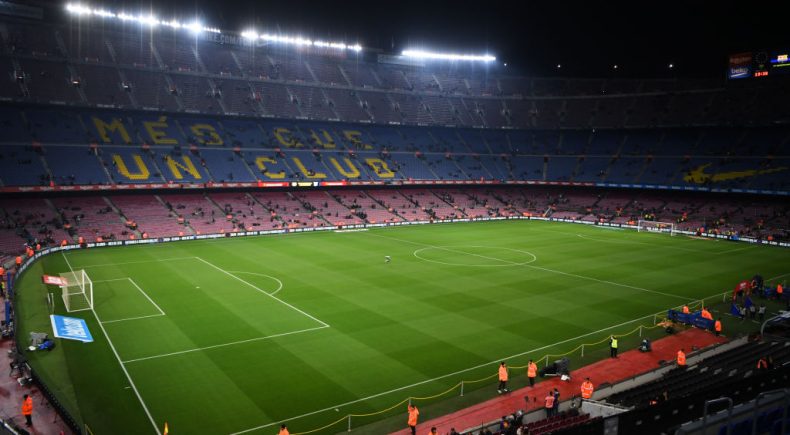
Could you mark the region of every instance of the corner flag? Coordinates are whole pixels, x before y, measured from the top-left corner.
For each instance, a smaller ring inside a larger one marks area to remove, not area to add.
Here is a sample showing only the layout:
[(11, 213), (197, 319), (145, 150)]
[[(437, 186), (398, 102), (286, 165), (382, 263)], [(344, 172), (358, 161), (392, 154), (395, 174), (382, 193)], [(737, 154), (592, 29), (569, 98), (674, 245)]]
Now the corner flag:
[(163, 435), (168, 435), (169, 431), (168, 424), (166, 421), (164, 425)]

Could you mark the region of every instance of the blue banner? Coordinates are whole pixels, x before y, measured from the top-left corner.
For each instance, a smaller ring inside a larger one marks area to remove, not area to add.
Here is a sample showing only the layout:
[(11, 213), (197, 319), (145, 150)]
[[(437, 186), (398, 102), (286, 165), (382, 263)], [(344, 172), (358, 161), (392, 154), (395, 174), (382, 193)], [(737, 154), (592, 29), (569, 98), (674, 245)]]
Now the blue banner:
[(77, 318), (67, 317), (56, 315), (50, 315), (54, 335), (55, 337), (86, 342), (94, 342), (85, 320)]

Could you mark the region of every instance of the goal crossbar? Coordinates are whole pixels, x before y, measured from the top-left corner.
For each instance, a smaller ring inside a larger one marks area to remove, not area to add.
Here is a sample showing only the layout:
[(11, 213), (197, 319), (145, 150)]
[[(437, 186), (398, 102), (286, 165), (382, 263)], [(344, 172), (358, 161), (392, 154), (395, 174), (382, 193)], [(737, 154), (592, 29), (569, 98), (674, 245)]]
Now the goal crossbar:
[(672, 236), (676, 235), (677, 231), (676, 224), (671, 222), (650, 221), (644, 220), (638, 220), (638, 232), (649, 232), (664, 233), (668, 233)]
[(71, 312), (89, 310), (93, 308), (93, 284), (84, 269), (71, 272), (63, 273), (59, 274), (65, 281), (66, 285), (61, 286), (62, 298), (67, 312)]

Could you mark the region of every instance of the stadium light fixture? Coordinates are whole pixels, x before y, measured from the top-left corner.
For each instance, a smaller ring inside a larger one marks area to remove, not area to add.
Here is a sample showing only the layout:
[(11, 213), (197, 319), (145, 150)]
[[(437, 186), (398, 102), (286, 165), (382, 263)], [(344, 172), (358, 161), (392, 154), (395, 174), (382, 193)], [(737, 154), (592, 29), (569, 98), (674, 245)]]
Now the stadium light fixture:
[(403, 50), (402, 56), (419, 59), (438, 60), (461, 61), (469, 61), (492, 62), (496, 61), (496, 57), (488, 54), (482, 55), (469, 55), (446, 53), (439, 53), (421, 50)]
[(257, 32), (253, 30), (246, 30), (241, 33), (241, 36), (246, 39), (253, 40), (255, 40), (259, 38), (259, 36)]
[[(221, 30), (217, 28), (207, 27), (197, 20), (189, 23), (183, 23), (176, 20), (161, 20), (152, 14), (140, 14), (136, 15), (124, 12), (117, 13), (103, 9), (95, 9), (79, 3), (68, 3), (65, 8), (69, 13), (82, 17), (96, 16), (106, 18), (116, 18), (122, 21), (139, 23), (151, 27), (162, 26), (174, 29), (185, 29), (196, 35), (205, 32), (221, 34)], [(265, 33), (259, 34), (254, 29), (249, 29), (240, 33), (242, 38), (252, 41), (258, 40), (298, 46), (308, 46), (341, 50), (350, 50), (358, 53), (364, 48), (359, 44), (349, 45), (343, 42), (315, 40), (297, 36), (278, 35)]]
[(198, 34), (202, 32), (204, 28), (202, 24), (198, 21), (194, 21), (194, 22), (184, 25), (184, 27), (188, 29), (191, 33), (196, 34)]
[(357, 52), (363, 51), (360, 44), (349, 45), (342, 42), (335, 42), (319, 40), (313, 40), (302, 37), (295, 37), (284, 35), (278, 35), (266, 33), (259, 34), (253, 30), (246, 30), (241, 33), (242, 37), (249, 40), (262, 40), (268, 42), (290, 45), (301, 46), (309, 46), (321, 48), (328, 48), (340, 50), (351, 50)]
[(674, 68), (674, 64), (673, 63), (669, 63), (668, 66), (669, 69), (673, 69)]
[(185, 24), (173, 19), (168, 21), (161, 20), (152, 14), (143, 14), (135, 15), (123, 12), (117, 13), (103, 9), (96, 9), (77, 3), (69, 3), (65, 6), (68, 13), (79, 16), (95, 16), (105, 18), (116, 18), (122, 21), (135, 22), (151, 27), (164, 26), (176, 29), (184, 28), (196, 34), (201, 32), (222, 33), (218, 28), (206, 27), (196, 21), (191, 23)]
[(150, 14), (146, 16), (142, 15), (138, 16), (137, 22), (138, 21), (142, 24), (148, 25), (148, 26), (152, 27), (156, 27), (161, 22), (154, 16)]

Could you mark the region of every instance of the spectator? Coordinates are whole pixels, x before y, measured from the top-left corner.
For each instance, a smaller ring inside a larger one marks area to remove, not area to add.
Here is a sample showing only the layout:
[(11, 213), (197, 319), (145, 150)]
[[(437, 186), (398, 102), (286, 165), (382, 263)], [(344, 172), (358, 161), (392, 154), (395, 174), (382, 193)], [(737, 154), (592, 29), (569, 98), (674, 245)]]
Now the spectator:
[(560, 393), (558, 389), (554, 387), (553, 393), (554, 399), (553, 406), (552, 415), (558, 415), (558, 411), (560, 400)]

